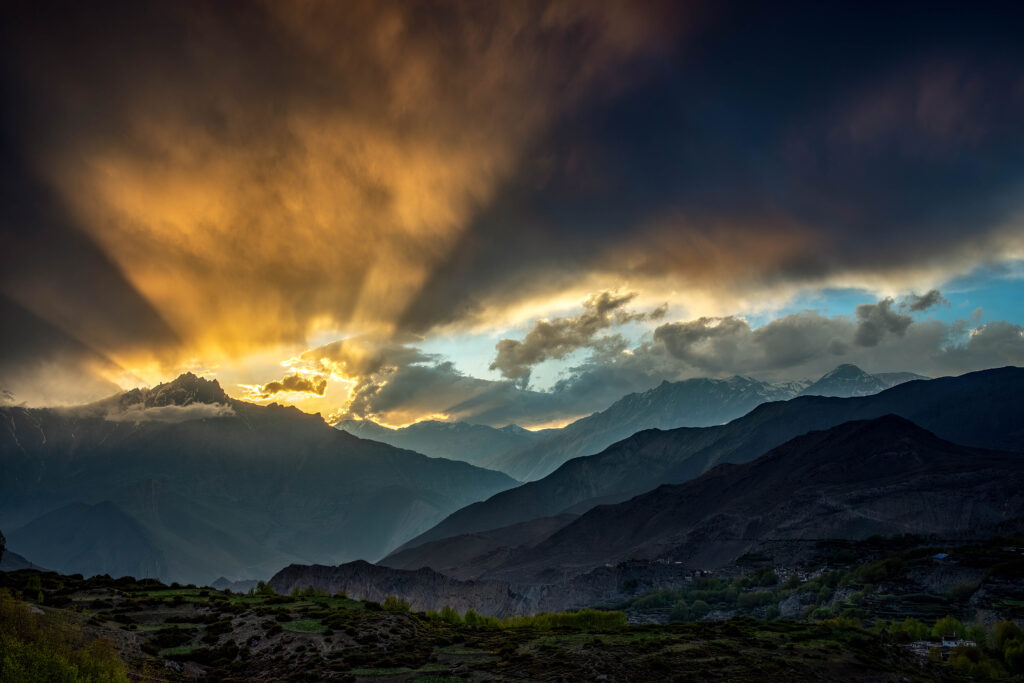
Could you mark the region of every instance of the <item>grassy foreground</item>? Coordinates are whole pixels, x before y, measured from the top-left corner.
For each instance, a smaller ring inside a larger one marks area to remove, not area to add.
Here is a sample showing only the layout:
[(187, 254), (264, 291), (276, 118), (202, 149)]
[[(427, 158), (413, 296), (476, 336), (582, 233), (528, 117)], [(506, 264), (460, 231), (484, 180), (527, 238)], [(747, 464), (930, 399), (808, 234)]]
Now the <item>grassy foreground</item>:
[(370, 680), (421, 681), (484, 680), (868, 680), (961, 680), (963, 673), (944, 664), (918, 657), (883, 634), (872, 633), (842, 619), (821, 622), (765, 621), (739, 617), (728, 621), (629, 626), (621, 613), (592, 611), (499, 621), (468, 613), (412, 613), (401, 600), (391, 599), (382, 604), (308, 592), (282, 597), (267, 591), (247, 595), (128, 579), (91, 578), (25, 571), (0, 574), (0, 637), (4, 645), (0, 663), (0, 681), (106, 681), (143, 680)]

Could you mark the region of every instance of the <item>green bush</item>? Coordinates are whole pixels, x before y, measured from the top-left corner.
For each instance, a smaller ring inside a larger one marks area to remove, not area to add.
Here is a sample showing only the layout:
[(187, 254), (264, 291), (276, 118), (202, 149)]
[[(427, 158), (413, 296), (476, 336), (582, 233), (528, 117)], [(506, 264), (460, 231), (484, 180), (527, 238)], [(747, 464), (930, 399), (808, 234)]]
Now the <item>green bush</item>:
[(690, 616), (689, 609), (685, 601), (686, 600), (679, 600), (674, 604), (669, 616), (669, 620), (673, 622), (685, 622), (689, 620)]
[(56, 620), (51, 616), (33, 613), (27, 605), (13, 599), (7, 591), (0, 591), (0, 681), (23, 683), (48, 683), (52, 681), (64, 683), (128, 683), (127, 666), (119, 657), (112, 643), (108, 640), (87, 637), (77, 625)]
[(995, 648), (1001, 651), (1005, 648), (1007, 644), (1015, 640), (1024, 640), (1024, 633), (1013, 621), (998, 621), (993, 630), (993, 644)]
[(922, 622), (914, 618), (906, 618), (899, 626), (899, 630), (906, 635), (909, 640), (914, 641), (922, 640), (928, 637), (930, 633), (930, 629)]
[(948, 593), (949, 599), (955, 601), (963, 601), (969, 599), (978, 589), (980, 585), (976, 582), (968, 582), (955, 585), (951, 587)]
[(277, 594), (275, 590), (268, 584), (261, 580), (259, 580), (254, 590), (251, 589), (251, 592), (256, 595), (265, 596), (276, 596)]
[(451, 607), (446, 605), (444, 606), (439, 615), (441, 619), (449, 623), (456, 624), (461, 624), (463, 620), (459, 613)]
[(387, 595), (384, 600), (382, 606), (385, 611), (394, 612), (409, 612), (410, 608), (409, 603), (394, 595)]
[(868, 565), (861, 567), (856, 571), (856, 575), (859, 580), (863, 582), (876, 584), (886, 581), (891, 581), (901, 578), (906, 574), (907, 568), (906, 564), (901, 558), (895, 557), (891, 557), (885, 559), (879, 560)]
[[(628, 622), (625, 614), (621, 612), (585, 609), (576, 612), (546, 613), (509, 619), (500, 623), (504, 626), (515, 628), (527, 628), (541, 630), (548, 630), (560, 628), (576, 630), (585, 632), (596, 631), (616, 630), (625, 627)], [(465, 619), (469, 623), (469, 611)]]

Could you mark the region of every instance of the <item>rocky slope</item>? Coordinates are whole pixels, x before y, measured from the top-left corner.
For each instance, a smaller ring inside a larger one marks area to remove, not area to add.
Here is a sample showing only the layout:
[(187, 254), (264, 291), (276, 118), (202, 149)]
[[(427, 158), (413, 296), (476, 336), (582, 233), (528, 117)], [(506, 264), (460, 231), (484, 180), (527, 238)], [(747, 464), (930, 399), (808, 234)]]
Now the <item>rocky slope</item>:
[(542, 480), (528, 483), (456, 512), (434, 528), (406, 544), (404, 548), (459, 535), (494, 529), (533, 519), (566, 513), (582, 513), (598, 504), (620, 502), (666, 483), (682, 483), (700, 475), (718, 463), (746, 463), (788, 440), (812, 430), (827, 429), (847, 421), (870, 419), (891, 413), (902, 416), (948, 440), (970, 446), (1008, 450), (1024, 450), (1024, 419), (1018, 407), (1024, 404), (1024, 368), (1008, 367), (946, 378), (904, 383), (873, 396), (849, 398), (799, 397), (788, 401), (762, 404), (743, 417), (721, 426), (640, 432), (593, 456), (573, 459)]
[(908, 381), (930, 379), (913, 373), (892, 373), (868, 374), (853, 364), (843, 364), (828, 373), (801, 391), (798, 395), (844, 397), (868, 396)]
[[(544, 541), (521, 545), (505, 554), (504, 563), (480, 574), (475, 581), (461, 581), (426, 568), (414, 571), (356, 563), (335, 567), (288, 567), (271, 581), (279, 591), (309, 586), (377, 600), (392, 593), (426, 609), (455, 603), (488, 614), (506, 615), (616, 603), (638, 591), (686, 586), (696, 569), (735, 576), (738, 563), (761, 555), (772, 559), (765, 567), (796, 566), (813, 560), (810, 570), (832, 561), (821, 557), (821, 547), (880, 538), (939, 538), (946, 544), (1024, 532), (1024, 454), (970, 448), (947, 442), (897, 416), (884, 416), (874, 420), (852, 422), (798, 437), (749, 464), (719, 466), (685, 485), (665, 486), (617, 505), (600, 506), (558, 529)], [(417, 549), (440, 557), (439, 546), (426, 545), (395, 556), (414, 559)]]
[(554, 517), (541, 518), (506, 527), (478, 533), (467, 534), (428, 543), (393, 553), (377, 563), (390, 568), (413, 570), (428, 567), (451, 577), (462, 580), (475, 579), (507, 562), (514, 554), (536, 545), (576, 519), (576, 515), (565, 514)]
[(548, 475), (565, 462), (573, 458), (598, 452), (606, 447), (639, 431), (654, 428), (664, 429), (688, 426), (705, 426), (721, 424), (744, 414), (763, 402), (792, 398), (798, 385), (775, 385), (739, 376), (723, 380), (702, 378), (675, 382), (667, 382), (645, 392), (627, 395), (605, 410), (581, 419), (519, 450), (499, 454), (487, 464), (522, 481), (534, 481)]
[(1024, 532), (1024, 454), (974, 449), (945, 441), (902, 418), (890, 415), (868, 421), (857, 421), (798, 437), (748, 464), (724, 464), (685, 484), (664, 486), (620, 504), (595, 508), (484, 576), (525, 583), (550, 582), (631, 558), (664, 559), (693, 568), (725, 565), (765, 541), (783, 539), (861, 539), (876, 535), (933, 535), (946, 539), (970, 539)]
[(701, 378), (675, 382), (665, 382), (649, 391), (627, 395), (605, 410), (579, 420), (524, 447), (497, 454), (492, 459), (479, 461), (484, 465), (503, 471), (522, 481), (533, 481), (544, 477), (572, 458), (593, 454), (642, 430), (713, 426), (726, 423), (743, 415), (762, 403), (791, 399), (798, 395), (815, 395), (845, 397), (870, 395), (907, 381), (927, 378), (911, 373), (888, 373), (871, 375), (852, 365), (841, 365), (813, 383), (802, 381), (771, 383), (740, 376), (724, 379)]

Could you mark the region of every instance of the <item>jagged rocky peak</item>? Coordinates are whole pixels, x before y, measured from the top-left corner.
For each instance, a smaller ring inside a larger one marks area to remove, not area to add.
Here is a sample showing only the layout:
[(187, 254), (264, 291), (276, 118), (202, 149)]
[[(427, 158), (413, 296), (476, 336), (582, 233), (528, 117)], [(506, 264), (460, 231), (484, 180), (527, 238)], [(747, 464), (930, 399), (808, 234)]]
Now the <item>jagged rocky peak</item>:
[(869, 375), (857, 366), (852, 364), (841, 364), (829, 372), (824, 375), (821, 379), (839, 379), (854, 380), (869, 377)]
[(877, 393), (903, 380), (898, 379), (893, 383), (877, 376), (869, 374), (853, 364), (842, 364), (824, 375), (801, 392), (802, 395), (811, 395), (845, 397), (864, 396)]
[(231, 400), (221, 387), (216, 379), (207, 380), (190, 372), (186, 372), (170, 382), (160, 384), (150, 389), (134, 389), (122, 395), (121, 404), (127, 406), (141, 403), (146, 407), (157, 407), (173, 405), (184, 406), (197, 403), (206, 404), (228, 404)]

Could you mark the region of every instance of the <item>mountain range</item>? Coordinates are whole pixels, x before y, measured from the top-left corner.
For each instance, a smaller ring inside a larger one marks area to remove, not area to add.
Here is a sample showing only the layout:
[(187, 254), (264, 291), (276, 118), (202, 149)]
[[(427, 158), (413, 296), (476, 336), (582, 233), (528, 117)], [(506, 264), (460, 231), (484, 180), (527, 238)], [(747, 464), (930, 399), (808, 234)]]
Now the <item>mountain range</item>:
[(398, 549), (395, 554), (426, 543), (501, 528), (535, 519), (585, 512), (597, 505), (621, 502), (664, 484), (679, 484), (694, 478), (720, 463), (746, 463), (791, 439), (813, 430), (827, 429), (848, 421), (870, 419), (894, 413), (946, 439), (967, 446), (1006, 450), (1024, 450), (1024, 425), (1019, 408), (1024, 402), (1024, 369), (1011, 367), (940, 379), (909, 381), (872, 396), (848, 398), (808, 396), (764, 404), (728, 424), (711, 427), (641, 431), (595, 455), (572, 459), (543, 479), (525, 484), (464, 508)]
[[(352, 564), (335, 567), (288, 567), (271, 580), (280, 591), (307, 586), (372, 598), (387, 590), (427, 610), (466, 601), (477, 611), (500, 615), (575, 608), (628, 596), (627, 578), (662, 572), (672, 584), (696, 569), (719, 568), (779, 540), (813, 542), (823, 539), (862, 540), (875, 535), (890, 536), (909, 534), (968, 540), (1024, 532), (1024, 453), (973, 448), (946, 441), (899, 416), (887, 415), (872, 419), (851, 421), (793, 438), (750, 463), (720, 465), (684, 484), (662, 486), (618, 504), (597, 506), (539, 539), (510, 535), (499, 562), (476, 575), (456, 577), (429, 564), (417, 569), (389, 561), (383, 566)], [(413, 559), (412, 550), (391, 556)], [(458, 538), (462, 544), (483, 534)], [(496, 554), (485, 548), (483, 560)]]
[(625, 396), (606, 409), (575, 421), (563, 428), (531, 432), (512, 425), (500, 429), (458, 422), (427, 421), (398, 429), (390, 429), (365, 420), (342, 421), (335, 426), (355, 435), (438, 457), (446, 457), (505, 472), (519, 481), (532, 481), (543, 478), (572, 458), (597, 453), (614, 443), (642, 430), (720, 425), (742, 416), (762, 403), (789, 399), (801, 394), (844, 397), (869, 395), (906, 381), (927, 378), (911, 373), (887, 373), (872, 375), (849, 363), (838, 367), (814, 382), (790, 382), (770, 383), (743, 376), (721, 379), (700, 378), (674, 382), (665, 381), (650, 390)]
[(400, 448), (412, 450), (430, 456), (464, 461), (478, 466), (499, 469), (491, 466), (497, 455), (523, 449), (558, 430), (544, 430), (530, 431), (513, 424), (498, 428), (458, 421), (454, 422), (444, 422), (433, 420), (422, 421), (402, 428), (390, 428), (369, 420), (343, 420), (333, 426), (358, 437), (378, 441)]
[(204, 583), (222, 575), (238, 579), (266, 576), (290, 562), (340, 562), (362, 558), (375, 559), (455, 510), (517, 484), (504, 474), (360, 439), (327, 426), (320, 417), (277, 405), (261, 406), (230, 399), (217, 383), (188, 374), (149, 390), (132, 390), (88, 406), (66, 409), (0, 408), (0, 521), (10, 548), (35, 562), (65, 572), (124, 574)]
[(689, 567), (719, 567), (758, 547), (764, 541), (786, 539), (862, 539), (875, 535), (939, 535), (945, 539), (970, 539), (1012, 534), (1024, 530), (1024, 454), (972, 448), (946, 441), (900, 417), (887, 415), (875, 419), (852, 421), (794, 438), (747, 464), (721, 464), (685, 484), (663, 486), (619, 504), (595, 507), (525, 552), (518, 553), (483, 576), (490, 578), (512, 578), (520, 582), (547, 582), (632, 558), (680, 562)]

